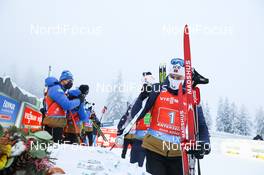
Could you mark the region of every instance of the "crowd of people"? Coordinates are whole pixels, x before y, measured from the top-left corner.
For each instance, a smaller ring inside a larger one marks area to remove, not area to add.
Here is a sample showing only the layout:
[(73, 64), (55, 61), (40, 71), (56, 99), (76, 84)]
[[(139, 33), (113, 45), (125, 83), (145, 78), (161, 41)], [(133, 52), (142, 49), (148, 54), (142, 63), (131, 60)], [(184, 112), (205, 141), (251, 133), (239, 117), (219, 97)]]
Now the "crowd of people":
[[(127, 110), (121, 119), (117, 127), (117, 135), (121, 135), (129, 122), (141, 111), (135, 126), (125, 136), (121, 157), (125, 160), (127, 151), (129, 145), (131, 146), (130, 159), (130, 163), (137, 163), (139, 167), (143, 167), (146, 158), (146, 171), (154, 175), (171, 175), (183, 173), (183, 166), (181, 150), (181, 131), (180, 133), (181, 124), (178, 119), (180, 117), (179, 92), (180, 84), (183, 88), (183, 96), (186, 96), (185, 89), (185, 74), (184, 59), (175, 58), (170, 61), (168, 75), (163, 82), (155, 83), (151, 72), (143, 72), (143, 84), (140, 95), (135, 100), (133, 104), (129, 105)], [(50, 77), (46, 78), (45, 83), (47, 90), (45, 93), (43, 113), (43, 128), (53, 136), (53, 141), (59, 143), (78, 144), (83, 143), (92, 147), (94, 141), (95, 131), (93, 124), (95, 123), (100, 126), (100, 122), (97, 117), (91, 106), (85, 99), (89, 92), (89, 86), (84, 84), (75, 89), (72, 89), (74, 77), (70, 71), (63, 71), (58, 81), (55, 77)], [(201, 106), (196, 104), (196, 113), (198, 121), (198, 136), (201, 146), (199, 150), (190, 150), (189, 153), (193, 155), (198, 159), (202, 159), (204, 155), (209, 154), (210, 148), (206, 149), (206, 145), (210, 144), (209, 134)], [(194, 69), (193, 74), (193, 89), (199, 82), (196, 76), (198, 74)], [(178, 145), (177, 149), (171, 149), (163, 145)]]
[(93, 122), (100, 126), (100, 122), (97, 118), (95, 113), (91, 106), (85, 99), (89, 92), (89, 86), (85, 84), (81, 85), (77, 89), (72, 89), (74, 79), (72, 73), (67, 70), (61, 73), (59, 80), (54, 77), (49, 77), (45, 79), (45, 85), (47, 88), (44, 99), (43, 104), (44, 107), (41, 110), (43, 117), (43, 128), (53, 137), (53, 141), (57, 143), (78, 144), (83, 144), (91, 146), (93, 145), (94, 138), (96, 134), (95, 128), (93, 126)]

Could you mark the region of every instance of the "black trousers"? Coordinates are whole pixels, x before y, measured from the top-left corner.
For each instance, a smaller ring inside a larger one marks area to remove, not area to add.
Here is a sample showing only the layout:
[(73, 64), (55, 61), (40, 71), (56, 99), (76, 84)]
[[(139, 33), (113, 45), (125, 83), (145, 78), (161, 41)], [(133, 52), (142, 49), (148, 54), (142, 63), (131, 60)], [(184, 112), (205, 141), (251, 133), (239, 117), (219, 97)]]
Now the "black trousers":
[(45, 126), (45, 131), (46, 131), (53, 137), (53, 141), (56, 143), (61, 143), (61, 142), (63, 138), (63, 128), (50, 128), (52, 127)]
[(64, 142), (67, 144), (80, 144), (80, 136), (78, 134), (68, 133), (63, 134), (65, 135)]
[(134, 141), (134, 139), (124, 139), (123, 149), (122, 152), (121, 157), (124, 158), (125, 158), (129, 144), (130, 145), (132, 146)]
[(149, 150), (146, 150), (146, 171), (151, 174), (154, 175), (183, 175), (182, 160), (182, 158), (180, 157), (165, 157)]
[(143, 166), (146, 155), (146, 150), (143, 148), (142, 148), (141, 144), (142, 146), (142, 140), (136, 139), (135, 140), (131, 149), (131, 152), (130, 163), (138, 163), (138, 166), (141, 167)]
[(85, 140), (87, 135), (88, 139), (88, 145), (91, 146), (92, 146), (94, 141), (94, 136), (93, 138), (94, 135), (92, 131), (90, 132), (91, 131), (87, 132), (87, 130), (84, 134), (84, 140)]

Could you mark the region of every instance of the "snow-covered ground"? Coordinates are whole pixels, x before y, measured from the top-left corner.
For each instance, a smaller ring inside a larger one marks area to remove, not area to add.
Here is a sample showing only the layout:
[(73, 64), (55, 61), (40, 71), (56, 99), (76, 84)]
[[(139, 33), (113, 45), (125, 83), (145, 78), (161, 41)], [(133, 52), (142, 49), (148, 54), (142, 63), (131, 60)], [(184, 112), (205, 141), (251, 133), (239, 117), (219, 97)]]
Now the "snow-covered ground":
[[(58, 158), (57, 162), (57, 166), (63, 168), (68, 175), (145, 175), (149, 174), (145, 172), (145, 168), (140, 168), (135, 165), (129, 163), (129, 151), (128, 151), (126, 160), (120, 158), (121, 149), (114, 149), (109, 152), (109, 148), (91, 147), (86, 147), (67, 145), (61, 145), (60, 149), (56, 149), (53, 153), (53, 157)], [(218, 135), (211, 138), (212, 146), (212, 151), (210, 155), (205, 157), (201, 162), (201, 170), (203, 175), (250, 175), (248, 174), (257, 175), (263, 175), (264, 160), (251, 157), (247, 157), (239, 154), (227, 154), (225, 149), (223, 149), (223, 144), (225, 145), (231, 140), (238, 139), (235, 137), (233, 138), (229, 136)], [(241, 142), (242, 146), (244, 145), (244, 142)], [(253, 141), (247, 140), (251, 143)]]
[(93, 147), (76, 146), (66, 145), (61, 145), (59, 149), (55, 149), (51, 157), (55, 157), (59, 160), (56, 161), (56, 166), (61, 167), (65, 171), (67, 175), (148, 175), (143, 168), (140, 168), (135, 165), (129, 163), (128, 160), (121, 159), (120, 155), (121, 149), (117, 149), (110, 151), (109, 148)]

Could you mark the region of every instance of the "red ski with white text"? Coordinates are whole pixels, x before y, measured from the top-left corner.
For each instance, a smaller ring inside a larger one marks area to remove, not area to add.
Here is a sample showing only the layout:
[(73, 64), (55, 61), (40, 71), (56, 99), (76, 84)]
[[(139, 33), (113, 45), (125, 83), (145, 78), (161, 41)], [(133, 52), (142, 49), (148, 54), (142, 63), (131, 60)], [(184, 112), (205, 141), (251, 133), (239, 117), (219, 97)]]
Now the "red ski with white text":
[[(181, 140), (182, 146), (182, 157), (183, 171), (183, 175), (194, 175), (195, 173), (195, 160), (193, 156), (187, 154), (188, 148), (192, 147), (195, 145), (197, 132), (197, 123), (195, 115), (194, 106), (194, 95), (192, 84), (192, 74), (191, 53), (190, 48), (189, 31), (187, 24), (184, 29), (184, 54), (185, 76), (185, 86), (186, 100), (187, 104), (186, 107), (182, 104), (181, 107), (182, 115), (186, 114), (186, 120), (180, 120), (185, 123), (181, 125), (186, 127), (181, 127), (182, 131), (182, 142)], [(183, 97), (182, 93), (182, 85), (180, 88), (179, 94), (182, 99)], [(183, 103), (183, 99), (181, 100)]]

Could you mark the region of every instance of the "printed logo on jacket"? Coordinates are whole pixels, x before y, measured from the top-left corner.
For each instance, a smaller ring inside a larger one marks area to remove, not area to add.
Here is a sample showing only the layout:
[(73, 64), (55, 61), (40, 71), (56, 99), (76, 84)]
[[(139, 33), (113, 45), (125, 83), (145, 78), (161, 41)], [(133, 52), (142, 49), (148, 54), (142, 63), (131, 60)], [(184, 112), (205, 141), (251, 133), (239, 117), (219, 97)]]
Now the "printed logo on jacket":
[[(185, 111), (184, 109), (180, 109), (179, 103), (180, 99), (179, 100), (178, 96), (173, 95), (167, 91), (162, 91), (156, 101), (151, 114), (152, 116), (152, 121), (150, 125), (150, 128), (156, 131), (162, 132), (171, 135), (177, 136), (181, 136), (181, 124), (182, 122), (180, 117), (180, 113), (181, 111)], [(187, 105), (186, 101), (185, 94), (183, 100), (185, 110)], [(185, 114), (183, 120), (187, 120)]]

